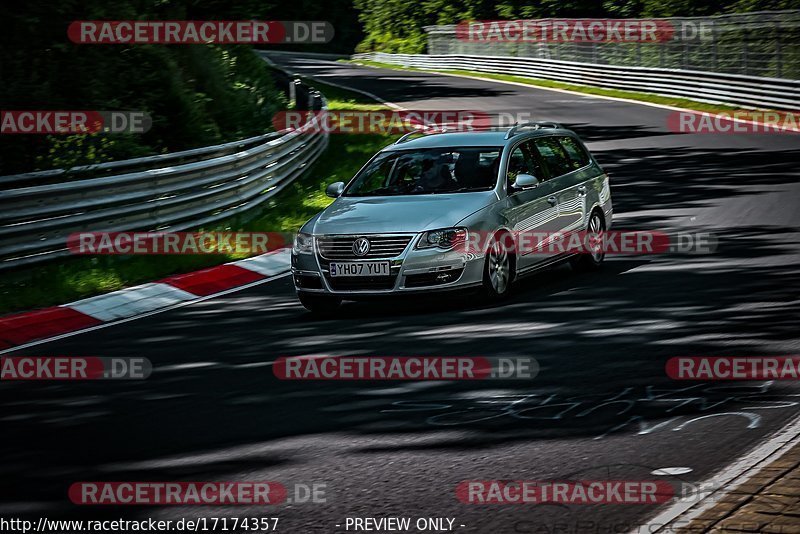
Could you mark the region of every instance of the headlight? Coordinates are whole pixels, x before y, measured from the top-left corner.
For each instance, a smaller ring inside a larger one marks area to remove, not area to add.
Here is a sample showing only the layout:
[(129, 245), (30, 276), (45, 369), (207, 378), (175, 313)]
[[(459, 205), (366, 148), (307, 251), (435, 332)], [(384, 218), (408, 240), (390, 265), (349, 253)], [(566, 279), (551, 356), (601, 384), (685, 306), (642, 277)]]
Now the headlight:
[(466, 242), (467, 236), (467, 229), (463, 228), (447, 228), (445, 229), (434, 230), (423, 233), (416, 247), (417, 249), (438, 248), (448, 250)]
[(304, 253), (309, 254), (313, 252), (313, 236), (309, 234), (302, 233), (298, 233), (294, 238), (293, 247), (293, 253)]

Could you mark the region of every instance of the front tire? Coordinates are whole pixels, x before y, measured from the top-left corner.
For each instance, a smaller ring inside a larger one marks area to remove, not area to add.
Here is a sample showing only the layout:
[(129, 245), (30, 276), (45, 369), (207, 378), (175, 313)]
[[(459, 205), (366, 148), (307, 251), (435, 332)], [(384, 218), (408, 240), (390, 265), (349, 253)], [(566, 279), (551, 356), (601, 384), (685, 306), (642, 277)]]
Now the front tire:
[(307, 310), (313, 314), (322, 316), (329, 315), (338, 309), (342, 301), (340, 298), (324, 295), (320, 295), (301, 292), (297, 294), (300, 302)]
[(493, 237), (487, 249), (483, 277), (483, 291), (486, 298), (491, 301), (497, 301), (507, 298), (511, 293), (515, 264), (513, 254), (513, 245), (511, 245), (511, 237), (507, 234), (498, 234)]
[[(603, 250), (603, 240), (606, 227), (604, 218), (599, 210), (594, 210), (590, 217), (586, 232), (585, 241), (593, 251), (586, 253), (582, 253), (577, 257), (572, 258), (570, 261), (572, 268), (578, 271), (589, 271), (598, 270), (601, 266), (605, 257), (605, 253)], [(591, 243), (595, 243), (597, 247), (591, 247)]]

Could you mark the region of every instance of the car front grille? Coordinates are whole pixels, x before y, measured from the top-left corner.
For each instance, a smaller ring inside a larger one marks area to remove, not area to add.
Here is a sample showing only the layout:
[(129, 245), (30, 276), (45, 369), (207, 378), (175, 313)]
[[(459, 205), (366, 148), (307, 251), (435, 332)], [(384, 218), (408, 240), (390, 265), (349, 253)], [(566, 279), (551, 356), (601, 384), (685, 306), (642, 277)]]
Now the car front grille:
[[(317, 237), (317, 245), (321, 258), (329, 260), (364, 260), (386, 258), (394, 258), (402, 254), (412, 239), (414, 235), (385, 234), (383, 235), (373, 235), (323, 236)], [(353, 243), (360, 237), (365, 237), (370, 243), (369, 253), (358, 257), (353, 250)]]
[(358, 291), (381, 290), (390, 290), (394, 288), (397, 275), (395, 274), (390, 276), (376, 277), (332, 277), (326, 276), (327, 281), (333, 291)]

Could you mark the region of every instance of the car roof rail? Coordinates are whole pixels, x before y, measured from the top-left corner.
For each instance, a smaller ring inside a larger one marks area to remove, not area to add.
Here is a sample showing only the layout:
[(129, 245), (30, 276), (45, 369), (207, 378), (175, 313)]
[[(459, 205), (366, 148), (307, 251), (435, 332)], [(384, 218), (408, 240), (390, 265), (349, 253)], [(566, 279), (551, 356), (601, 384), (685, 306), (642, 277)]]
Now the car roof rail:
[(421, 134), (425, 132), (422, 130), (416, 130), (403, 134), (394, 144), (396, 145), (404, 142), (411, 136), (417, 134)]
[(419, 127), (413, 131), (407, 133), (401, 136), (394, 144), (399, 144), (405, 142), (410, 136), (418, 134), (431, 135), (441, 133), (446, 133), (448, 130), (448, 124), (452, 125), (456, 125), (459, 123), (447, 122), (441, 123), (429, 123)]
[(418, 134), (429, 135), (457, 132), (477, 132), (497, 129), (497, 126), (487, 125), (472, 125), (466, 129), (460, 129), (463, 123), (456, 121), (449, 121), (451, 122), (429, 123), (419, 126), (416, 130), (406, 133), (399, 138), (394, 144), (395, 145), (405, 142), (410, 136)]
[(508, 130), (505, 136), (506, 140), (514, 136), (520, 128), (525, 128), (530, 127), (536, 129), (542, 129), (546, 128), (553, 129), (559, 129), (563, 128), (561, 124), (551, 121), (527, 121), (529, 122), (516, 123)]

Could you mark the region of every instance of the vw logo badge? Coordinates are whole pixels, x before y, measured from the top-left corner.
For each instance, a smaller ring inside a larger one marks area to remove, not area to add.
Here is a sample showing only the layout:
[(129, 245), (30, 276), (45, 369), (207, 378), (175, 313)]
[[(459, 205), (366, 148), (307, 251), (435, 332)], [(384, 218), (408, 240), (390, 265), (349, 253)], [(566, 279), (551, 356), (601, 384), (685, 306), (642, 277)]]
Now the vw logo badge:
[(358, 237), (354, 242), (352, 248), (354, 255), (360, 257), (367, 255), (370, 249), (370, 243), (368, 239), (364, 237)]

